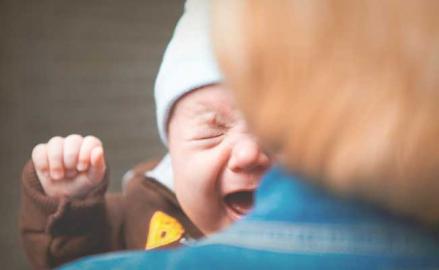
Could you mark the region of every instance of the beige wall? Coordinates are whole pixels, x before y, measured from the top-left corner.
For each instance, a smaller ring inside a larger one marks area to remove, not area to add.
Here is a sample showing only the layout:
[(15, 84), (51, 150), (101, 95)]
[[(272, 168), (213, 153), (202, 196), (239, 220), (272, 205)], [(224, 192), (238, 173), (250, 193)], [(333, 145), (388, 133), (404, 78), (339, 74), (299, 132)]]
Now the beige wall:
[(155, 120), (152, 90), (153, 84), (162, 55), (176, 22), (182, 11), (183, 1), (172, 0), (94, 1), (45, 1), (0, 0), (0, 167), (0, 221), (0, 260), (2, 269), (27, 269), (27, 264), (18, 243), (16, 224), (19, 198), (19, 176), (22, 165), (28, 159), (33, 145), (47, 140), (54, 135), (66, 135), (71, 133), (94, 134), (103, 140), (111, 170), (111, 190), (120, 190), (120, 179), (124, 172), (137, 162), (160, 155), (164, 150), (158, 138)]

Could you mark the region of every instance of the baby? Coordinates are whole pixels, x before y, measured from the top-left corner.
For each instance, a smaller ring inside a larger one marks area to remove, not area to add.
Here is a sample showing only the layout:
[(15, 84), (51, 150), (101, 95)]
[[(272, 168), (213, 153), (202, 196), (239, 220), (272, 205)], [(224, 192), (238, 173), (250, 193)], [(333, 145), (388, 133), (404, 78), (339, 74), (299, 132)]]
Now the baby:
[[(253, 204), (253, 194), (263, 173), (270, 166), (270, 159), (262, 151), (254, 137), (249, 133), (242, 115), (237, 111), (231, 94), (220, 85), (212, 85), (189, 91), (179, 98), (175, 105), (169, 105), (168, 128), (165, 129), (174, 181), (171, 185), (149, 175), (158, 174), (157, 169), (144, 174), (152, 165), (133, 174), (126, 186), (124, 194), (108, 194), (104, 196), (107, 183), (104, 149), (101, 141), (93, 136), (70, 135), (64, 138), (58, 136), (51, 139), (46, 143), (35, 146), (32, 153), (32, 161), (25, 167), (23, 175), (23, 199), (21, 221), (21, 229), (24, 246), (35, 268), (49, 268), (84, 255), (123, 249), (148, 249), (180, 245), (182, 239), (195, 239), (222, 229), (247, 213)], [(163, 170), (168, 158), (156, 167)]]
[(47, 269), (86, 255), (118, 250), (163, 248), (179, 246), (187, 240), (196, 239), (222, 229), (247, 213), (252, 207), (254, 192), (264, 171), (270, 166), (270, 160), (249, 132), (242, 116), (235, 106), (233, 97), (223, 85), (210, 49), (207, 32), (208, 10), (207, 1), (187, 1), (185, 13), (179, 22), (164, 57), (156, 83), (155, 92), (158, 126), (161, 139), (169, 147), (169, 153), (159, 164), (151, 163), (135, 168), (124, 180), (123, 193), (106, 194), (108, 177), (103, 144), (99, 139), (93, 136), (70, 135), (66, 137), (54, 137), (46, 143), (35, 146), (32, 152), (32, 159), (23, 169), (20, 226), (23, 245), (33, 267), (37, 269)]

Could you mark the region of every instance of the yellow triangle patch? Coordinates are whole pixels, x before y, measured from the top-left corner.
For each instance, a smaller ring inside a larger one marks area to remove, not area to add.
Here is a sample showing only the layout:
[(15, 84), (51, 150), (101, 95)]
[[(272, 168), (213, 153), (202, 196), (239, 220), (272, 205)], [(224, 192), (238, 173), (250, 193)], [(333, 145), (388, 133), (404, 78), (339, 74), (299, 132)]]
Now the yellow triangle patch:
[(149, 231), (147, 237), (147, 242), (145, 248), (147, 250), (155, 248), (169, 244), (174, 242), (180, 240), (184, 233), (184, 229), (182, 225), (174, 218), (160, 211), (156, 211), (153, 215), (150, 221)]

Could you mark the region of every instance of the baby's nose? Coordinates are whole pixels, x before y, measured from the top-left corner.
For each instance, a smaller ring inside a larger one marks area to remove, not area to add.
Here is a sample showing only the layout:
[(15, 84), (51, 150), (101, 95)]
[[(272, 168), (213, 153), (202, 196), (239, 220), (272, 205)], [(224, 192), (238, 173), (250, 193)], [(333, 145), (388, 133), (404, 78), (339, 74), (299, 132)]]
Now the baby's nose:
[(271, 163), (270, 159), (267, 154), (264, 153), (259, 145), (255, 139), (250, 136), (244, 136), (237, 140), (234, 145), (231, 154), (229, 162), (229, 167), (231, 170), (236, 172), (241, 171), (264, 171), (269, 167)]

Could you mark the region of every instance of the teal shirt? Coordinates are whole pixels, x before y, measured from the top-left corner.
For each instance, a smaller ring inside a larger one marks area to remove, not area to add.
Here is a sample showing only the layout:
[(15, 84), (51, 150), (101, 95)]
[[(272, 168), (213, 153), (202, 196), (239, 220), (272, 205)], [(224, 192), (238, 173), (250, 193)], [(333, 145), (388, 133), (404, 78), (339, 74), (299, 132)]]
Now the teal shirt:
[(126, 252), (95, 256), (79, 260), (61, 268), (62, 269), (207, 269), (211, 270), (218, 269), (326, 269), (330, 270), (353, 269), (439, 269), (439, 235), (436, 231), (428, 230), (409, 220), (404, 220), (385, 211), (356, 201), (340, 199), (289, 174), (280, 168), (274, 168), (264, 177), (256, 195), (255, 208), (249, 215), (226, 230), (201, 241), (191, 244), (187, 247), (172, 251)]

